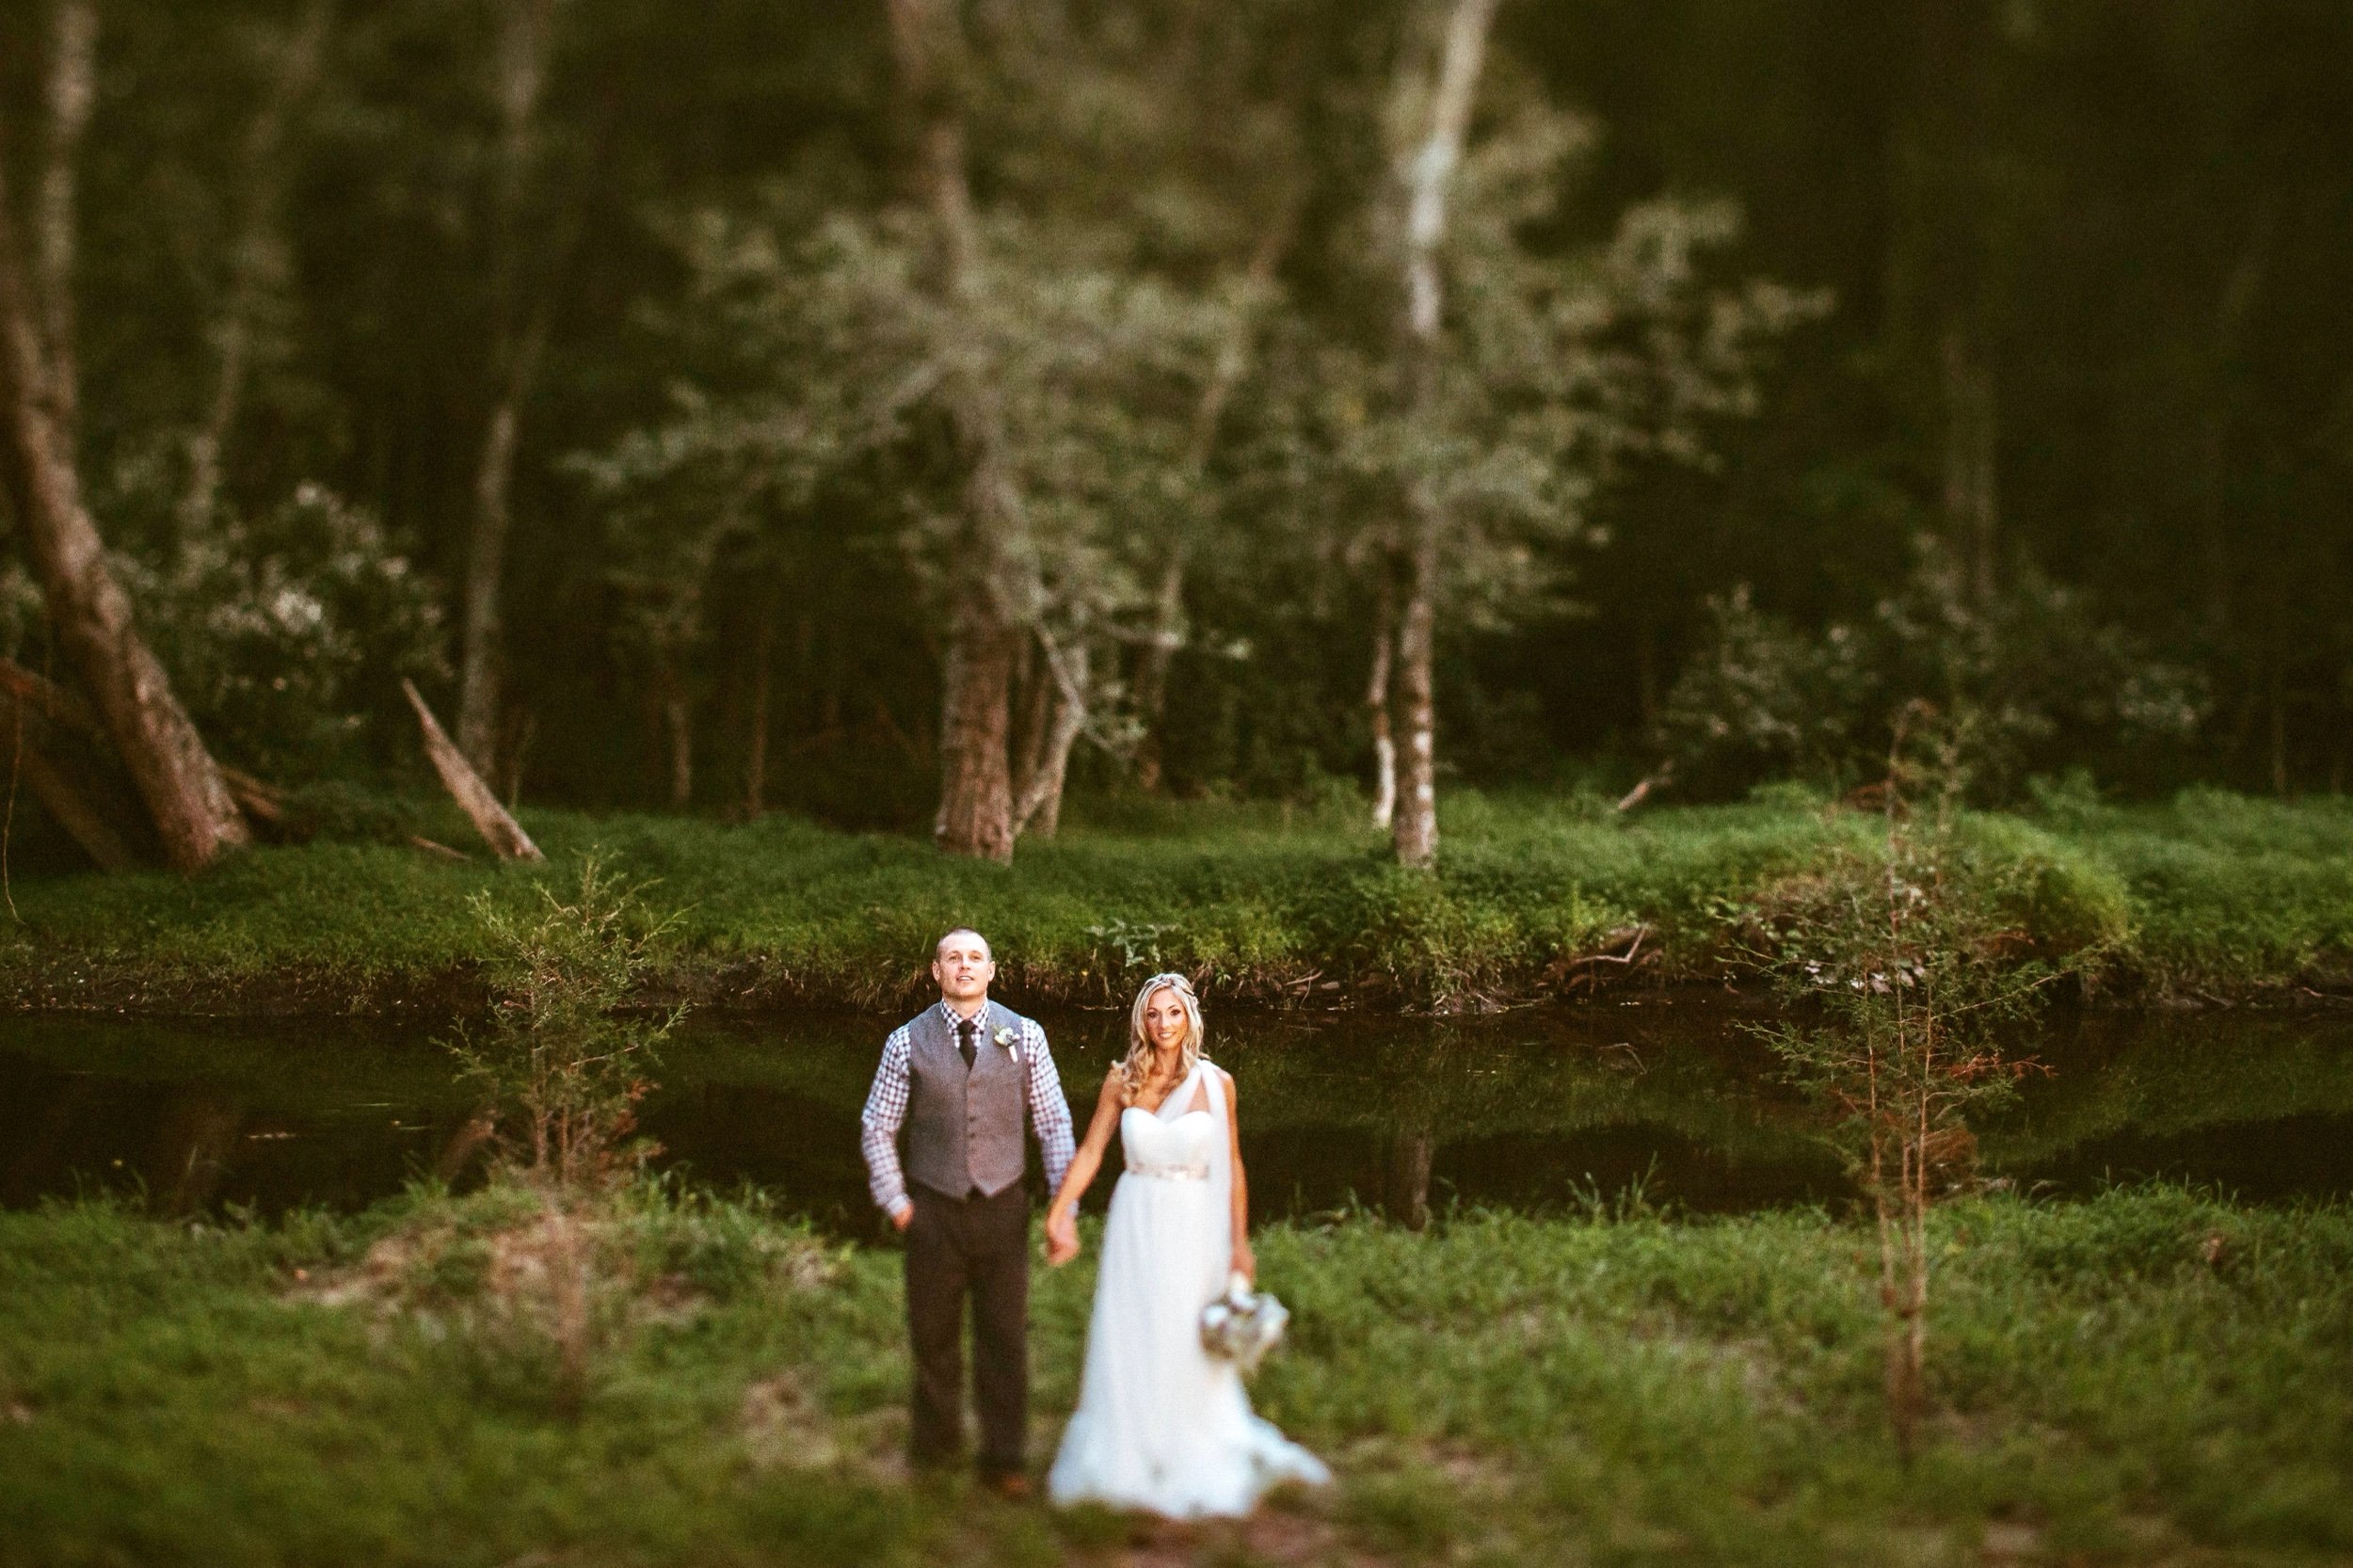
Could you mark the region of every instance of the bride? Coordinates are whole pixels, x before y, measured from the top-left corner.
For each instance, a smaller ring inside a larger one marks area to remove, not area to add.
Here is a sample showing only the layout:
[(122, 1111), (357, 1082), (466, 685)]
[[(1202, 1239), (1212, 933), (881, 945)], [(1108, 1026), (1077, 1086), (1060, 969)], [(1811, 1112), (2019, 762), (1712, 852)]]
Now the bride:
[(1079, 1401), (1048, 1480), (1050, 1498), (1059, 1504), (1091, 1500), (1180, 1518), (1247, 1513), (1269, 1487), (1287, 1479), (1321, 1484), (1331, 1478), (1322, 1463), (1252, 1412), (1237, 1368), (1203, 1351), (1198, 1325), (1202, 1309), (1225, 1291), (1229, 1271), (1255, 1280), (1255, 1260), (1247, 1238), (1247, 1192), (1232, 1106), (1232, 1079), (1200, 1056), (1202, 1029), (1198, 1000), (1185, 977), (1162, 973), (1146, 982), (1132, 1006), (1129, 1051), (1107, 1077), (1086, 1135), (1047, 1215), (1048, 1262), (1064, 1265), (1080, 1252), (1075, 1211), (1117, 1129), (1126, 1167), (1112, 1194)]

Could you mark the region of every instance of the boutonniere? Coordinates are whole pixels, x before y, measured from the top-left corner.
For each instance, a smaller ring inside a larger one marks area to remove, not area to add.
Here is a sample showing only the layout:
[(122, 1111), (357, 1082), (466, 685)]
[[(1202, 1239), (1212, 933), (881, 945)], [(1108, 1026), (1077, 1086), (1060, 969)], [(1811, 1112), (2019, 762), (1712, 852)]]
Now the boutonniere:
[(1019, 1052), (1017, 1048), (1016, 1032), (1011, 1027), (999, 1027), (992, 1035), (993, 1042), (1000, 1047), (1006, 1048), (1016, 1062), (1019, 1061)]

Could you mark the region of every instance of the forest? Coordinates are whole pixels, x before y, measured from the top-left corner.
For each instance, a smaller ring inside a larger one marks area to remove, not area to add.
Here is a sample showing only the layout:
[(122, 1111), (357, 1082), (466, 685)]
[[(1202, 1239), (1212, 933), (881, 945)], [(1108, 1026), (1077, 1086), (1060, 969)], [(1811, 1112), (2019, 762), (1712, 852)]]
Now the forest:
[[(1705, 803), (1790, 778), (1839, 794), (1883, 774), (1893, 714), (1924, 700), (1970, 735), (1973, 797), (2015, 805), (2038, 779), (2149, 800), (2195, 781), (2290, 796), (2342, 790), (2353, 725), (2346, 257), (2353, 18), (2329, 3), (1636, 4), (1441, 8), (1397, 4), (841, 6), (712, 1), (692, 24), (617, 0), (169, 5), (13, 7), (0, 27), (11, 500), (4, 637), (17, 701), (15, 865), (202, 860), (251, 828), (216, 783), (159, 784), (120, 726), (296, 799), (328, 831), (378, 833), (430, 779), (400, 680), (413, 679), (485, 780), (508, 803), (746, 816), (776, 808), (995, 858), (1056, 829), (1064, 793), (1316, 801), (1354, 790), (1426, 860), (1434, 789), (1588, 788)], [(93, 593), (168, 679), (172, 721), (113, 698)], [(56, 694), (108, 734), (73, 735)]]
[[(2314, 0), (16, 0), (0, 31), (0, 1568), (225, 1564), (1641, 1568), (2344, 1568), (2353, 1539), (2353, 5)], [(967, 1295), (980, 1446), (960, 1450)]]

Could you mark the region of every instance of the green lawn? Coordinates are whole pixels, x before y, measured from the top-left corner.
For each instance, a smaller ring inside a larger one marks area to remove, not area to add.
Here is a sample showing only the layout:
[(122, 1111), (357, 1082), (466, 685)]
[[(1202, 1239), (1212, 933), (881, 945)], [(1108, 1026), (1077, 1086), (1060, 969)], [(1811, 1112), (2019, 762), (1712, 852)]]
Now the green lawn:
[[(998, 941), (1007, 994), (1040, 1002), (1102, 1002), (1152, 967), (1184, 967), (1226, 996), (1270, 1000), (1303, 994), (1374, 1006), (1454, 1005), (1557, 988), (1563, 962), (1602, 950), (1625, 927), (1646, 925), (1644, 977), (1713, 978), (1739, 966), (1733, 940), (1745, 901), (1840, 844), (1871, 842), (1876, 820), (1781, 796), (1737, 807), (1657, 808), (1621, 818), (1588, 796), (1489, 798), (1462, 791), (1443, 803), (1443, 866), (1435, 876), (1399, 872), (1354, 818), (1214, 804), (1102, 806), (1055, 841), (1025, 843), (1012, 868), (944, 860), (916, 840), (840, 833), (780, 816), (744, 826), (689, 818), (526, 813), (553, 863), (548, 870), (453, 865), (400, 846), (348, 843), (260, 850), (191, 882), (162, 873), (19, 879), (12, 892), (21, 920), (0, 934), (0, 994), (17, 1005), (247, 1011), (464, 1003), (480, 937), (466, 899), (478, 888), (516, 901), (597, 850), (682, 918), (664, 965), (666, 988), (722, 1006), (813, 1000), (872, 1006), (914, 994), (931, 940), (951, 923), (975, 923)], [(2270, 994), (2353, 989), (2353, 806), (2332, 799), (2288, 804), (2195, 791), (2169, 804), (1970, 819), (1972, 853), (2002, 885), (2021, 928), (2047, 952), (2105, 943), (2106, 995)]]
[[(585, 1234), (605, 1284), (588, 1302), (585, 1375), (567, 1383), (531, 1270), (550, 1255), (524, 1196), (415, 1197), (346, 1220), (299, 1215), (273, 1227), (165, 1222), (98, 1205), (0, 1215), (0, 1564), (1108, 1563), (1143, 1538), (1161, 1563), (1955, 1563), (2198, 1564), (2353, 1562), (2353, 1210), (2250, 1208), (2164, 1188), (2116, 1191), (2079, 1205), (1971, 1199), (1941, 1213), (1931, 1377), (1938, 1412), (1915, 1466), (1897, 1463), (1881, 1418), (1864, 1229), (1804, 1210), (1700, 1224), (1639, 1214), (1582, 1221), (1455, 1214), (1418, 1237), (1359, 1214), (1267, 1228), (1259, 1242), (1264, 1276), (1295, 1308), (1294, 1336), (1256, 1385), (1261, 1408), (1336, 1464), (1332, 1493), (1282, 1499), (1246, 1529), (1157, 1530), (1103, 1514), (1005, 1507), (955, 1481), (909, 1486), (899, 1466), (904, 1368), (895, 1255), (824, 1244), (743, 1204), (634, 1194)], [(1072, 1401), (1092, 1262), (1038, 1278), (1033, 1338), (1041, 1465)]]

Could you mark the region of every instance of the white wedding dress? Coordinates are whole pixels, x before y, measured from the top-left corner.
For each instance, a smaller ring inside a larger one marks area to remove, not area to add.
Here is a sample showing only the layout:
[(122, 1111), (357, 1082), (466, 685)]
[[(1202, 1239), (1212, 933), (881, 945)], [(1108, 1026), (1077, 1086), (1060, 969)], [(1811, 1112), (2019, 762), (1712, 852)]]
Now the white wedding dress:
[(1321, 1462), (1253, 1413), (1237, 1369), (1204, 1352), (1199, 1336), (1200, 1312), (1225, 1288), (1232, 1249), (1230, 1126), (1220, 1076), (1204, 1061), (1155, 1112), (1128, 1106), (1119, 1119), (1125, 1168), (1112, 1196), (1089, 1330), (1080, 1397), (1048, 1480), (1049, 1497), (1058, 1504), (1093, 1501), (1179, 1518), (1246, 1514), (1269, 1487), (1287, 1479), (1320, 1484), (1331, 1479)]

